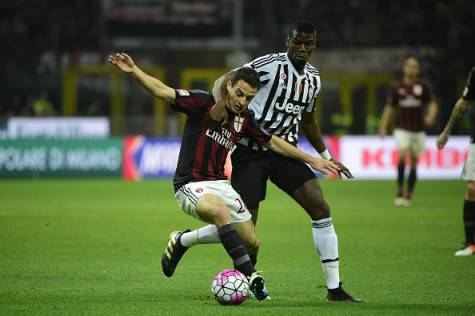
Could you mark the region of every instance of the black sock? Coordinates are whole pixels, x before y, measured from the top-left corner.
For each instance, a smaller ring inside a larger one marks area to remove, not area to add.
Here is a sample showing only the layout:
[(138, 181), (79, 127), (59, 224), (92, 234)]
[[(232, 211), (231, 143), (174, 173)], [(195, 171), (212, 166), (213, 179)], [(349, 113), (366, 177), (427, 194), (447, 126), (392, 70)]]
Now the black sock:
[(255, 268), (257, 261), (257, 254), (251, 254), (249, 255), (250, 257), (251, 262)]
[(228, 224), (217, 228), (219, 237), (223, 245), (227, 252), (233, 260), (234, 265), (238, 271), (242, 272), (245, 276), (250, 276), (255, 270), (243, 241), (241, 237), (232, 224)]
[(475, 244), (475, 240), (474, 236), (475, 232), (475, 201), (471, 201), (465, 200), (464, 202), (463, 213), (463, 217), (466, 242), (468, 244)]
[(409, 173), (408, 182), (408, 195), (411, 196), (417, 179), (417, 172), (416, 168), (411, 168)]
[(398, 169), (398, 179), (397, 177), (399, 193), (401, 196), (403, 192), (402, 193), (404, 182), (405, 163), (405, 161), (404, 160), (400, 160), (398, 164), (397, 171)]

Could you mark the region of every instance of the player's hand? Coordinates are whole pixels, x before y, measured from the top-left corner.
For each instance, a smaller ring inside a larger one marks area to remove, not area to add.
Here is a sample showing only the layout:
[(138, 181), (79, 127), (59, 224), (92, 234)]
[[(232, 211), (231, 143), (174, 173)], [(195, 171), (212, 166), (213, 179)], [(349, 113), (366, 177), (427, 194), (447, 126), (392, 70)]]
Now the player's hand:
[(114, 55), (110, 55), (108, 59), (108, 61), (122, 71), (129, 73), (133, 72), (133, 70), (135, 66), (134, 62), (130, 56), (124, 53), (117, 53)]
[(333, 162), (329, 160), (321, 159), (322, 158), (313, 157), (313, 159), (311, 163), (310, 164), (312, 168), (326, 175), (330, 172), (337, 174), (341, 171), (339, 167)]
[(449, 136), (446, 132), (442, 132), (438, 137), (436, 143), (439, 150), (443, 149), (446, 144), (448, 140)]
[(217, 126), (219, 125), (223, 125), (227, 122), (228, 116), (226, 109), (225, 103), (223, 102), (217, 102), (210, 110), (210, 119), (211, 127)]
[(355, 177), (353, 176), (348, 168), (340, 162), (332, 158), (330, 161), (332, 162), (338, 167), (339, 171), (338, 173), (341, 179), (341, 174), (343, 174), (346, 178), (350, 179)]

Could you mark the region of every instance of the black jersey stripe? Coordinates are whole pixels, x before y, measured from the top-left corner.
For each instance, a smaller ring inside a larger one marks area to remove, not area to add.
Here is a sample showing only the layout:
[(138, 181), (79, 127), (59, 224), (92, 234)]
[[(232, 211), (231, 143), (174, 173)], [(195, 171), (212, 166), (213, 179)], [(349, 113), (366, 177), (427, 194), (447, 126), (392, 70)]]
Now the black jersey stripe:
[(274, 76), (274, 81), (265, 105), (261, 116), (258, 121), (259, 124), (263, 124), (262, 123), (265, 118), (270, 107), (275, 93), (276, 93), (279, 83), (281, 65), (278, 65), (278, 66), (275, 77)]
[(267, 62), (262, 62), (256, 65), (254, 64), (252, 64), (252, 67), (255, 69), (263, 67), (276, 61), (285, 61), (285, 57), (282, 57), (278, 58), (266, 61)]
[(204, 148), (204, 151), (200, 153), (196, 153), (203, 155), (203, 159), (199, 172), (202, 174), (208, 174), (208, 170), (209, 158), (211, 157), (211, 153), (212, 149), (213, 141), (212, 139), (208, 137), (206, 141), (206, 144)]
[(257, 59), (251, 64), (253, 68), (258, 68), (263, 66), (263, 64), (268, 64), (268, 63), (276, 60), (278, 56), (277, 54), (273, 54), (269, 55), (266, 55), (259, 59)]

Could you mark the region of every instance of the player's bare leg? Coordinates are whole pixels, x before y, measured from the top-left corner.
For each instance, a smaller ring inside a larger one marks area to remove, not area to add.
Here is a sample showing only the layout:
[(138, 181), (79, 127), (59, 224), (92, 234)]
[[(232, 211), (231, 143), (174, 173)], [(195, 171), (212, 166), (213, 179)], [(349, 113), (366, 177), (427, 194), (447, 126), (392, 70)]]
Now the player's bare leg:
[(405, 197), (406, 201), (406, 205), (403, 206), (411, 206), (412, 202), (412, 198), (413, 192), (417, 179), (417, 156), (413, 154), (411, 154), (410, 159), (410, 170), (408, 178), (408, 182), (407, 189)]
[(311, 218), (312, 222), (312, 233), (315, 247), (320, 257), (326, 280), (328, 292), (327, 298), (332, 301), (340, 301), (359, 303), (361, 300), (354, 298), (344, 291), (341, 285), (339, 271), (338, 239), (330, 215), (330, 209), (324, 198), (320, 185), (316, 179), (312, 179), (307, 181), (291, 195), (305, 210)]
[(407, 149), (398, 149), (398, 158), (397, 175), (398, 173), (397, 181), (397, 185), (398, 185), (396, 197), (393, 203), (397, 206), (409, 206), (406, 198), (406, 194), (404, 190), (405, 172), (406, 162), (411, 161), (411, 152)]
[[(262, 300), (267, 298), (268, 294), (263, 277), (257, 274), (251, 261), (243, 240), (232, 222), (230, 211), (224, 202), (219, 198), (211, 194), (203, 194), (198, 200), (196, 204), (196, 211), (200, 218), (205, 221), (216, 226), (220, 240), (227, 253), (232, 259), (235, 267), (247, 277), (249, 281), (250, 288), (258, 300)], [(174, 241), (170, 240), (165, 253), (162, 258), (162, 267), (165, 275), (170, 276), (172, 275), (179, 261), (187, 248), (181, 244), (181, 234)], [(248, 225), (240, 225), (250, 234), (255, 233), (252, 222), (248, 220)], [(258, 241), (256, 236), (255, 244), (257, 245)]]

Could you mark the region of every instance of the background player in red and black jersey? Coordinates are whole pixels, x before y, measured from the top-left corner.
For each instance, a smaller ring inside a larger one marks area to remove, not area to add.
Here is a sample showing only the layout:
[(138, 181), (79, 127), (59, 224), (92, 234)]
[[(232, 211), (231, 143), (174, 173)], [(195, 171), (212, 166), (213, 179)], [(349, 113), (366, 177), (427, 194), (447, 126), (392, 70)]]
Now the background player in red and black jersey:
[[(470, 136), (470, 145), (469, 150), (462, 174), (462, 178), (467, 181), (467, 186), (463, 209), (463, 217), (465, 236), (465, 242), (461, 250), (455, 252), (455, 256), (469, 256), (475, 253), (475, 132), (473, 129)], [(443, 149), (447, 142), (452, 129), (455, 124), (463, 115), (467, 111), (469, 104), (475, 102), (475, 67), (473, 67), (468, 77), (467, 84), (463, 91), (462, 95), (457, 101), (454, 107), (448, 122), (443, 131), (439, 136), (437, 140), (437, 145), (439, 149)]]
[[(425, 128), (433, 126), (437, 113), (437, 105), (433, 97), (427, 84), (418, 80), (420, 69), (419, 62), (414, 57), (410, 57), (405, 60), (403, 67), (403, 78), (402, 82), (398, 82), (390, 91), (387, 99), (387, 103), (384, 108), (379, 133), (382, 137), (386, 136), (388, 128), (389, 121), (394, 109), (397, 108), (399, 113), (395, 129), (393, 133), (398, 151), (398, 179), (397, 177), (398, 189), (394, 203), (399, 206), (411, 206), (412, 196), (417, 178), (417, 158), (424, 152), (425, 136)], [(404, 187), (405, 168), (407, 162), (410, 166), (407, 189), (405, 192)]]
[[(251, 216), (238, 193), (234, 191), (224, 175), (224, 166), (227, 154), (241, 137), (251, 137), (260, 144), (282, 155), (304, 161), (316, 169), (325, 173), (329, 171), (338, 172), (340, 168), (332, 162), (310, 156), (278, 137), (273, 136), (261, 129), (253, 119), (252, 112), (245, 111), (260, 85), (258, 73), (250, 67), (239, 68), (227, 83), (227, 95), (225, 103), (228, 113), (227, 122), (222, 125), (211, 125), (208, 112), (215, 102), (211, 94), (203, 91), (174, 90), (159, 80), (145, 73), (135, 65), (131, 57), (123, 52), (109, 57), (109, 61), (122, 71), (129, 73), (145, 88), (156, 97), (171, 103), (174, 110), (185, 113), (188, 118), (186, 123), (176, 172), (174, 180), (175, 196), (182, 209), (188, 214), (206, 222), (216, 225), (221, 242), (233, 261), (236, 268), (248, 277), (251, 289), (258, 300), (267, 298), (267, 291), (262, 277), (256, 273), (242, 237), (245, 239), (249, 248), (258, 248), (258, 242)], [(162, 259), (163, 272), (168, 276), (172, 276), (179, 260), (187, 249), (186, 240), (182, 240), (186, 232), (173, 232)]]

